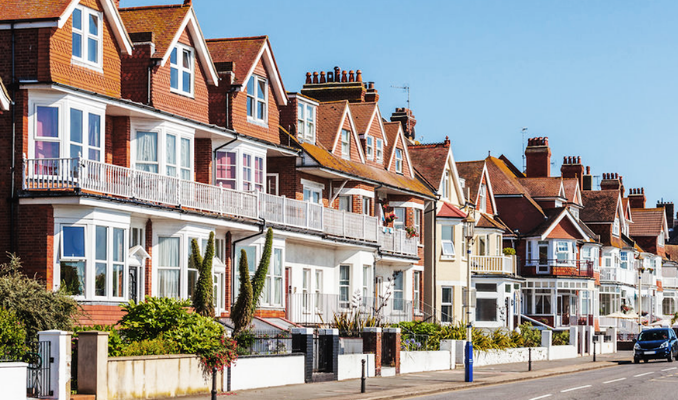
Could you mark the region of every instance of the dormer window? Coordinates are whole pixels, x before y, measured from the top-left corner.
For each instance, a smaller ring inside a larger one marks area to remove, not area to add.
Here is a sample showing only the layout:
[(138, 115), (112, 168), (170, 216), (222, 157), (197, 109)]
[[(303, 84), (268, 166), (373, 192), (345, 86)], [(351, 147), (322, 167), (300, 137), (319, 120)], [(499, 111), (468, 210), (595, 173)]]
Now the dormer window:
[(350, 159), (350, 131), (346, 130), (347, 129), (342, 129), (341, 136), (341, 146), (342, 158), (346, 159)]
[(486, 186), (485, 184), (481, 184), (478, 195), (478, 210), (481, 212), (486, 212)]
[(267, 103), (267, 81), (263, 78), (258, 76), (252, 75), (248, 81), (247, 86), (247, 114), (248, 120), (259, 122), (266, 123)]
[(663, 230), (658, 237), (657, 239), (657, 243), (659, 247), (664, 247), (665, 242)]
[(620, 231), (620, 227), (619, 218), (615, 218), (613, 225), (613, 229), (612, 231), (613, 235), (618, 236), (619, 236)]
[(442, 185), (442, 198), (447, 199), (449, 199), (449, 173), (450, 172), (446, 171), (445, 172)]
[(299, 102), (298, 105), (298, 138), (306, 142), (315, 143), (315, 107), (310, 105)]
[(376, 156), (376, 160), (379, 164), (383, 162), (383, 140), (381, 139), (376, 139), (376, 150), (375, 152)]
[(366, 135), (366, 155), (368, 160), (373, 160), (374, 158), (374, 139), (373, 137), (368, 135), (367, 137)]
[(74, 61), (78, 62), (91, 67), (101, 68), (102, 62), (102, 38), (103, 34), (101, 13), (85, 7), (79, 6), (74, 9), (72, 16), (72, 56)]
[(402, 150), (398, 148), (397, 148), (395, 152), (395, 168), (397, 173), (402, 174), (403, 170), (403, 157)]
[(171, 91), (190, 96), (193, 96), (193, 78), (194, 72), (193, 51), (191, 48), (181, 45), (177, 45), (172, 51), (170, 58), (170, 68), (171, 66), (170, 83)]

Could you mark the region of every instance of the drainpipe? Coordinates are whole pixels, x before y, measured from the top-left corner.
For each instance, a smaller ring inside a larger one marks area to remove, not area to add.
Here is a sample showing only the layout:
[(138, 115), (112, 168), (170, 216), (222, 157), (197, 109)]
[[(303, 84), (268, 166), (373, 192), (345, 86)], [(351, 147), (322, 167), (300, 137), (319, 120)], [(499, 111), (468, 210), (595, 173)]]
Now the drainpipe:
[(11, 25), (11, 94), (10, 105), (12, 109), (11, 114), (12, 135), (11, 154), (10, 182), (10, 221), (9, 225), (10, 235), (10, 252), (13, 253), (17, 250), (17, 235), (15, 235), (15, 203), (16, 199), (15, 186), (16, 160), (15, 154), (16, 152), (16, 105), (15, 100), (16, 96), (15, 55), (15, 24), (13, 21)]

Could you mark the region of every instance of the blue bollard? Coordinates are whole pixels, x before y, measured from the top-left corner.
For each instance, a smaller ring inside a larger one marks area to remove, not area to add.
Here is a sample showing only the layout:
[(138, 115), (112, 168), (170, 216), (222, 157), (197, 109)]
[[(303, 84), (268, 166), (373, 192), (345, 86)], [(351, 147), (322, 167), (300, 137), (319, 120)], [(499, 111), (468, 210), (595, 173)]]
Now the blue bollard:
[(473, 346), (471, 341), (467, 341), (466, 346), (465, 378), (465, 382), (473, 382)]

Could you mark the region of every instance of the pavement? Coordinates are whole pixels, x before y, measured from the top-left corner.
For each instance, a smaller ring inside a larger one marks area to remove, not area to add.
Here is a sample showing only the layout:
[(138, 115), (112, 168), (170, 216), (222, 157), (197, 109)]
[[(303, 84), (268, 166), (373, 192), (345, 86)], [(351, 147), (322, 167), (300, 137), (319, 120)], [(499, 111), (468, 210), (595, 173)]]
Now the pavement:
[[(366, 393), (360, 394), (361, 379), (292, 385), (258, 389), (243, 390), (232, 393), (220, 393), (217, 399), (242, 400), (309, 400), (313, 399), (334, 400), (361, 400), (400, 399), (479, 387), (561, 375), (615, 366), (621, 363), (629, 363), (632, 359), (632, 351), (621, 351), (615, 354), (597, 355), (597, 361), (593, 362), (592, 357), (588, 356), (569, 359), (549, 361), (536, 361), (532, 363), (532, 370), (528, 371), (527, 362), (478, 367), (474, 368), (474, 382), (468, 383), (464, 381), (464, 367), (451, 370), (404, 374), (392, 377), (378, 377), (368, 378), (366, 382)], [(208, 400), (210, 395), (180, 397), (184, 400)]]

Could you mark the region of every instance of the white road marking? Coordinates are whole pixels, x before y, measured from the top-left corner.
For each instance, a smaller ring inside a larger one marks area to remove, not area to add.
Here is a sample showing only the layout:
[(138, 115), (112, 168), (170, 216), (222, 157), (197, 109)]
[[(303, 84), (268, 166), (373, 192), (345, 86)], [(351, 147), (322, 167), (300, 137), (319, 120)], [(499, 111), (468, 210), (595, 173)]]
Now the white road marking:
[(627, 379), (625, 378), (620, 378), (618, 379), (612, 380), (604, 382), (602, 383), (605, 384), (621, 381)]
[(645, 373), (636, 375), (633, 376), (635, 377), (640, 377), (654, 373), (655, 372), (649, 372)]
[(548, 394), (544, 395), (530, 399), (531, 400), (536, 400), (546, 398), (552, 396), (552, 394)]
[(663, 369), (660, 371), (668, 371), (678, 369), (678, 367), (673, 367), (671, 368)]
[(561, 389), (561, 393), (563, 393), (576, 390), (587, 388), (591, 387), (593, 385), (584, 385), (586, 386), (582, 386), (568, 389), (562, 390)]

